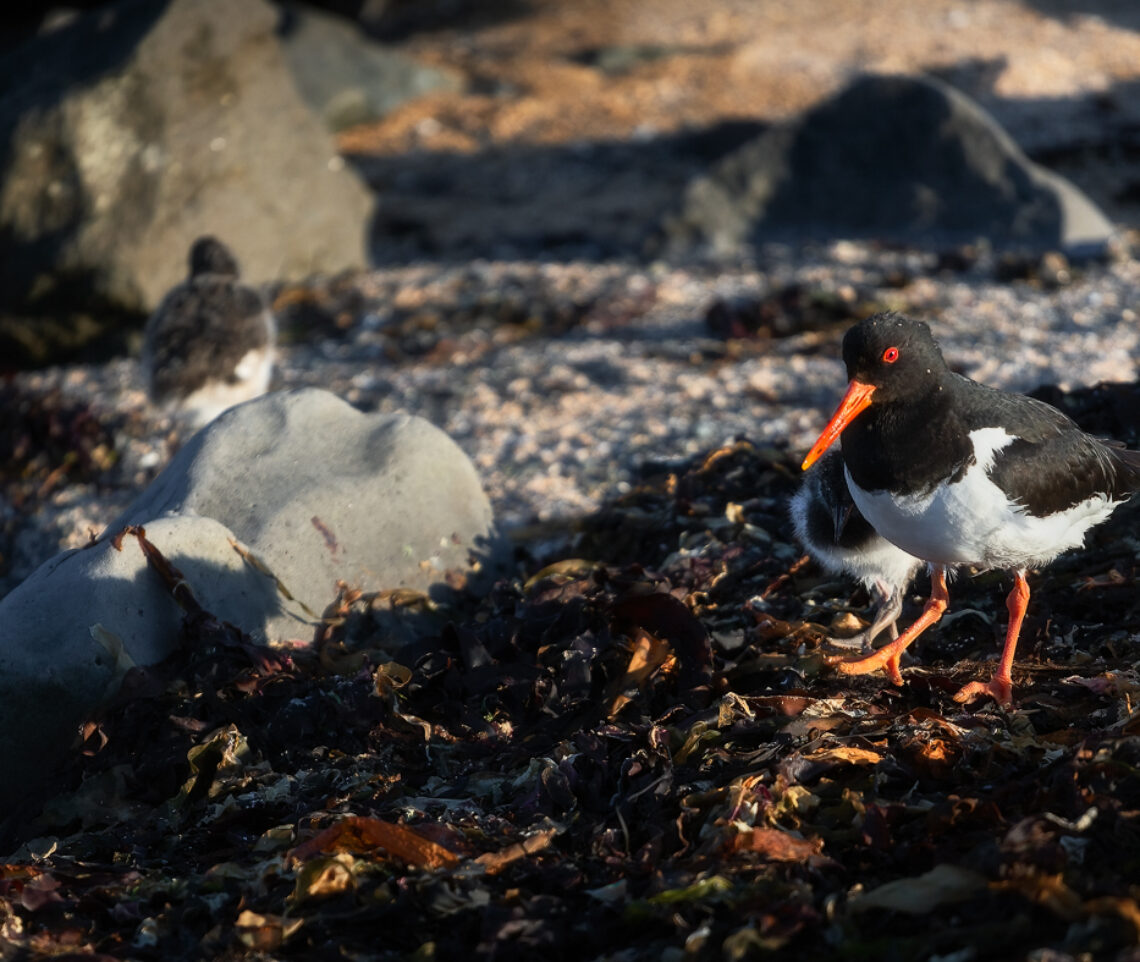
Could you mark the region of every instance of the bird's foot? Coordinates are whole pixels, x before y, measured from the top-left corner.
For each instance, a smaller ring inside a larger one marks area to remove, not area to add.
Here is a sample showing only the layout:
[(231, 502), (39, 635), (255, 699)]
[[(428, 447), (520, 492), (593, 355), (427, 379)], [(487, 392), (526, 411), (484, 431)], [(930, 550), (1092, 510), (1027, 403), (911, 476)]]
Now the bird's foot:
[(1012, 681), (1008, 678), (996, 676), (988, 682), (972, 682), (964, 686), (953, 696), (955, 701), (961, 704), (965, 704), (977, 698), (987, 696), (992, 698), (1000, 705), (1007, 708), (1012, 706), (1013, 702), (1012, 693)]
[[(855, 635), (847, 637), (827, 636), (822, 640), (827, 647), (849, 650), (857, 650), (867, 655), (874, 651), (873, 640), (870, 635), (870, 631), (866, 630)], [(912, 666), (916, 660), (908, 650), (900, 653), (899, 661), (902, 666)]]
[(849, 661), (836, 661), (832, 663), (841, 674), (856, 675), (867, 674), (880, 669), (885, 671), (893, 684), (897, 686), (902, 686), (903, 680), (900, 669), (900, 658), (902, 651), (892, 643), (867, 656)]

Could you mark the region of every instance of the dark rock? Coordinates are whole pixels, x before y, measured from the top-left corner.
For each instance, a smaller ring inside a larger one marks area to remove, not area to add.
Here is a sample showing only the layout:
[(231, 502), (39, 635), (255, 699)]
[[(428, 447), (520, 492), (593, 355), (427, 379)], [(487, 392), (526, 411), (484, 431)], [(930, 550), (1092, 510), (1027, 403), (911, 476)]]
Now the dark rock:
[(626, 258), (645, 255), (648, 238), (664, 210), (670, 209), (694, 174), (754, 138), (765, 127), (753, 122), (727, 121), (708, 128), (690, 128), (640, 139), (546, 144), (498, 144), (474, 153), (423, 151), (411, 165), (405, 156), (357, 155), (351, 158), (382, 198), (373, 227), (370, 251), (375, 264), (394, 264), (428, 259), (466, 262), (477, 259), (571, 259)]
[(876, 311), (874, 299), (868, 293), (849, 288), (833, 291), (790, 283), (763, 296), (741, 295), (729, 298), (719, 298), (706, 310), (705, 323), (711, 335), (725, 339), (753, 337), (782, 338), (838, 326), (846, 326), (861, 317)]
[(666, 218), (663, 225), (670, 253), (737, 253), (760, 242), (865, 237), (941, 247), (986, 238), (997, 247), (1059, 250), (1083, 256), (1107, 253), (1114, 227), (1093, 203), (1069, 182), (1031, 162), (988, 114), (964, 95), (937, 80), (868, 75), (793, 123), (772, 129), (728, 157), (688, 186), (680, 211)]
[(617, 44), (584, 50), (573, 58), (577, 61), (609, 75), (620, 75), (632, 72), (641, 65), (655, 62), (682, 53), (692, 52), (693, 48), (671, 45), (649, 44)]
[(290, 3), (284, 5), (285, 14), (280, 30), (285, 57), (298, 89), (307, 102), (333, 131), (381, 117), (410, 99), (434, 91), (460, 91), (464, 85), (462, 74), (419, 64), (409, 56), (384, 46), (371, 39), (355, 25), (339, 17), (323, 13), (305, 5)]
[(176, 252), (202, 234), (217, 233), (239, 250), (247, 277), (253, 281), (362, 263), (371, 196), (336, 154), (331, 137), (296, 94), (276, 35), (277, 11), (262, 0), (174, 0), (166, 5), (140, 0), (120, 0), (28, 41), (0, 66), (0, 140), (6, 157), (0, 175), (0, 300), (12, 313), (59, 315), (72, 311), (97, 312), (109, 306), (136, 312), (149, 311), (184, 272)]
[(319, 0), (318, 4), (353, 16), (370, 34), (389, 41), (401, 40), (418, 32), (442, 29), (470, 28), (479, 24), (498, 22), (526, 12), (528, 0)]
[(945, 249), (939, 252), (936, 267), (939, 272), (948, 272), (959, 273), (968, 271), (973, 268), (980, 258), (980, 251), (976, 245), (964, 244), (953, 248)]
[(1060, 251), (1048, 251), (1040, 255), (1031, 253), (1017, 252), (1006, 252), (1000, 256), (994, 266), (994, 274), (997, 280), (1004, 282), (1021, 281), (1031, 282), (1047, 289), (1053, 289), (1068, 285), (1072, 280), (1072, 271), (1068, 260)]
[(145, 316), (141, 312), (118, 309), (114, 306), (99, 302), (93, 297), (87, 309), (68, 310), (66, 306), (53, 307), (54, 314), (7, 313), (0, 307), (0, 374), (9, 373), (79, 360), (88, 363), (100, 363), (130, 352), (135, 332)]

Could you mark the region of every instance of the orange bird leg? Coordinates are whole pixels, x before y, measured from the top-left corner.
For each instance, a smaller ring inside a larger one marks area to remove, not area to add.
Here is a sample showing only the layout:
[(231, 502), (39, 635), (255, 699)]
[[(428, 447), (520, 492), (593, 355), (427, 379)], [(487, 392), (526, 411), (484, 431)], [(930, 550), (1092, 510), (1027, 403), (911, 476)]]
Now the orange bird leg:
[(1015, 584), (1007, 598), (1007, 607), (1009, 618), (1005, 643), (999, 665), (990, 683), (973, 682), (966, 685), (954, 695), (955, 702), (965, 703), (982, 696), (988, 695), (1001, 705), (1007, 707), (1013, 705), (1011, 671), (1022, 622), (1028, 605), (1030, 590), (1023, 569), (1015, 572)]
[(901, 686), (903, 682), (899, 664), (902, 653), (926, 628), (938, 621), (947, 609), (949, 601), (945, 566), (933, 566), (932, 579), (932, 594), (919, 618), (896, 640), (879, 649), (871, 655), (852, 661), (840, 662), (836, 666), (840, 673), (853, 675), (870, 673), (881, 668), (885, 669), (893, 684)]

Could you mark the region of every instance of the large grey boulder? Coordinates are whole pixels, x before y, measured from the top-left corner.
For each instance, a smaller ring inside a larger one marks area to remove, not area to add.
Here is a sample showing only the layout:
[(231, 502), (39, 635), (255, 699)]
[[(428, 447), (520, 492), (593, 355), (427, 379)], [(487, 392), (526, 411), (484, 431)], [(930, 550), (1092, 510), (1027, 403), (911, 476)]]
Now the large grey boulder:
[(198, 235), (217, 234), (233, 247), (251, 283), (363, 265), (372, 201), (369, 191), (337, 155), (331, 135), (294, 89), (276, 31), (279, 12), (264, 0), (119, 0), (25, 44), (0, 63), (0, 158), (0, 302), (26, 313), (56, 313), (93, 308), (148, 312), (184, 273), (184, 251)]
[[(483, 585), (501, 568), (503, 543), (496, 536), (491, 508), (473, 464), (449, 436), (424, 419), (404, 414), (364, 415), (331, 393), (315, 388), (275, 393), (230, 409), (193, 437), (140, 497), (107, 529), (108, 534), (170, 514), (205, 516), (222, 523), (275, 574), (293, 596), (318, 613), (334, 598), (337, 580), (367, 589), (408, 588), (447, 598), (450, 586)], [(307, 638), (290, 617), (268, 617), (264, 629), (251, 631), (258, 638)]]
[(942, 245), (988, 239), (997, 247), (1033, 250), (1060, 249), (1077, 256), (1103, 254), (1115, 231), (1103, 213), (1071, 183), (1030, 161), (1004, 131), (980, 106), (958, 91), (935, 79), (898, 76), (866, 76), (792, 123), (775, 126), (690, 183), (679, 210), (666, 217), (662, 228), (669, 253), (734, 253), (766, 241), (820, 240), (841, 237), (871, 237), (923, 245)]
[(149, 567), (136, 537), (114, 538), (128, 524), (143, 524), (147, 539), (178, 568), (200, 606), (260, 641), (312, 641), (321, 614), (335, 598), (338, 580), (367, 591), (410, 587), (443, 601), (463, 590), (483, 591), (505, 568), (510, 554), (495, 529), (491, 509), (471, 462), (448, 436), (420, 417), (363, 414), (326, 391), (307, 389), (265, 396), (229, 410), (193, 437), (149, 488), (91, 546), (63, 553), (45, 564), (0, 602), (0, 814), (62, 757), (80, 721), (112, 694), (128, 667), (156, 663), (172, 653), (183, 617), (161, 577)]

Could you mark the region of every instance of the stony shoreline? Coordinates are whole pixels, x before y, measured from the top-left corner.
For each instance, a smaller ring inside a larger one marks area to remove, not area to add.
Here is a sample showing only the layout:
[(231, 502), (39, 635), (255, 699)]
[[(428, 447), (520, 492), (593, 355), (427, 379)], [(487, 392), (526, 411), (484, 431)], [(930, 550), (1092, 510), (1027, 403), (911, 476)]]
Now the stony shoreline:
[[(323, 386), (365, 410), (406, 411), (424, 416), (451, 435), (476, 464), (501, 523), (522, 537), (535, 526), (560, 528), (623, 492), (646, 466), (678, 464), (737, 436), (799, 448), (808, 443), (843, 389), (838, 343), (849, 318), (878, 309), (897, 309), (931, 322), (952, 365), (995, 387), (1025, 391), (1046, 383), (1066, 388), (1135, 379), (1140, 333), (1133, 305), (1140, 304), (1140, 264), (1130, 259), (1073, 267), (1067, 279), (998, 280), (998, 262), (985, 252), (961, 271), (949, 271), (934, 254), (840, 242), (808, 250), (766, 249), (754, 264), (702, 265), (482, 262), (461, 266), (390, 268), (280, 288), (275, 297), (287, 333), (272, 388)], [(147, 408), (134, 358), (120, 358), (104, 365), (77, 365), (15, 374), (6, 389), (38, 398), (57, 390), (59, 402), (89, 407), (114, 441), (109, 467), (77, 481), (65, 470), (18, 507), (6, 507), (3, 594), (59, 548), (80, 546), (114, 517), (160, 470), (186, 436), (181, 426)], [(717, 298), (780, 304), (788, 323), (804, 327), (790, 336), (725, 340), (712, 335), (704, 317)]]

